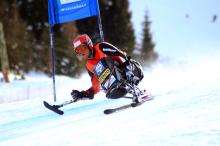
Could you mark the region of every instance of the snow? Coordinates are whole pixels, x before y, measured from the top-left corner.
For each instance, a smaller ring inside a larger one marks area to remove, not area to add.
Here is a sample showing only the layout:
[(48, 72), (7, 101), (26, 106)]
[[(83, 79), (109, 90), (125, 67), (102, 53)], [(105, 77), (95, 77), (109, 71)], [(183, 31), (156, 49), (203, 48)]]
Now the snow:
[[(177, 36), (181, 35), (183, 31), (177, 31), (174, 29), (169, 29), (171, 32), (167, 40), (173, 40), (174, 43), (166, 43), (166, 38), (165, 34), (160, 34), (161, 30), (158, 25), (154, 25), (153, 31), (157, 32), (155, 38), (157, 42), (156, 50), (159, 52), (160, 56), (159, 60), (149, 68), (144, 68), (145, 77), (139, 88), (144, 88), (154, 96), (154, 100), (147, 102), (141, 106), (123, 111), (110, 115), (104, 115), (102, 110), (124, 104), (129, 103), (130, 99), (120, 99), (114, 100), (106, 99), (104, 93), (100, 92), (93, 100), (83, 101), (79, 102), (63, 107), (65, 114), (61, 116), (53, 113), (46, 109), (42, 103), (45, 100), (53, 104), (52, 79), (42, 74), (33, 72), (27, 75), (25, 80), (16, 80), (9, 84), (0, 83), (0, 146), (15, 146), (19, 145), (26, 146), (85, 146), (144, 146), (148, 145), (153, 146), (220, 146), (220, 107), (219, 109), (220, 102), (220, 66), (220, 44), (219, 40), (220, 36), (219, 21), (214, 24), (204, 20), (203, 25), (206, 28), (202, 34), (190, 33), (185, 36), (181, 36), (187, 43), (183, 45)], [(56, 76), (57, 101), (56, 105), (70, 99), (70, 93), (72, 89), (77, 89), (81, 90), (86, 89), (90, 86), (89, 76), (85, 73), (80, 78), (76, 79), (64, 76)], [(150, 12), (157, 23), (159, 13), (155, 7), (155, 3), (149, 1), (148, 8), (153, 10)], [(195, 30), (192, 32), (196, 32), (201, 29), (195, 26), (200, 25), (200, 21), (192, 23), (183, 23), (186, 29)], [(172, 25), (175, 28), (175, 20)], [(191, 17), (192, 21), (196, 20)]]
[[(22, 88), (38, 86), (45, 90), (51, 90), (50, 94), (43, 96), (39, 89), (33, 92), (37, 98), (26, 100), (9, 102), (0, 104), (0, 112), (1, 116), (0, 125), (0, 146), (13, 146), (17, 145), (30, 146), (47, 146), (51, 145), (56, 146), (69, 146), (76, 145), (85, 146), (92, 145), (96, 146), (129, 145), (136, 145), (140, 146), (145, 145), (169, 145), (174, 146), (179, 145), (186, 146), (184, 145), (216, 146), (220, 144), (220, 107), (219, 109), (220, 102), (219, 98), (220, 92), (220, 75), (219, 77), (220, 70), (218, 66), (220, 59), (206, 62), (206, 71), (201, 64), (202, 62), (191, 64), (184, 62), (175, 62), (165, 59), (159, 60), (151, 69), (145, 69), (145, 78), (140, 87), (148, 89), (148, 92), (155, 96), (154, 100), (150, 101), (139, 107), (127, 110), (110, 115), (103, 115), (104, 109), (131, 102), (127, 99), (109, 100), (104, 97), (104, 93), (99, 93), (94, 100), (79, 102), (62, 108), (66, 114), (62, 116), (55, 114), (44, 108), (42, 101), (46, 100), (53, 104), (53, 100), (51, 79), (39, 74), (29, 75), (25, 81), (15, 81), (10, 84), (10, 88), (2, 88), (7, 84), (1, 84), (0, 90), (4, 89), (5, 91), (9, 90), (12, 92), (22, 85)], [(58, 104), (70, 98), (69, 94), (72, 88), (83, 89), (87, 87), (82, 83), (88, 83), (89, 77), (85, 74), (79, 79), (73, 79), (63, 76), (56, 76), (58, 96)]]

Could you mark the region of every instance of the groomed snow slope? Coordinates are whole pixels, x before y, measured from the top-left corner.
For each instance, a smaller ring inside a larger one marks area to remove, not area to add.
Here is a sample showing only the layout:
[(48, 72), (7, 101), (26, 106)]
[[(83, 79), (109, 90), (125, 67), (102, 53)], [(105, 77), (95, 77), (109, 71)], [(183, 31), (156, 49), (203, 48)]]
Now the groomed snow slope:
[[(106, 108), (112, 107), (129, 102), (129, 99), (109, 100), (105, 98), (103, 93), (98, 94), (94, 100), (78, 102), (63, 108), (65, 112), (64, 116), (57, 115), (44, 108), (42, 101), (47, 100), (52, 103), (52, 97), (41, 97), (24, 101), (0, 104), (0, 112), (1, 116), (0, 125), (0, 146), (13, 146), (17, 145), (28, 146), (61, 146), (71, 146), (75, 145), (86, 146), (109, 146), (116, 145), (120, 146), (125, 145), (131, 146), (135, 145), (140, 146), (153, 145), (162, 146), (167, 145), (172, 146), (180, 145), (184, 146), (197, 145), (204, 146), (209, 145), (216, 146), (220, 144), (220, 107), (219, 109), (220, 101), (219, 97), (220, 93), (220, 79), (218, 66), (219, 62), (210, 62), (209, 67), (204, 71), (202, 63), (191, 65), (185, 62), (174, 63), (170, 60), (161, 60), (151, 68), (145, 71), (146, 77), (140, 86), (147, 89), (155, 96), (154, 100), (150, 101), (139, 107), (127, 110), (111, 115), (104, 115), (102, 111)], [(63, 90), (65, 96), (67, 88), (84, 88), (87, 76), (84, 74), (81, 80), (75, 80), (64, 77), (57, 77), (59, 84), (58, 90)], [(42, 86), (47, 85), (50, 80), (46, 80), (38, 76), (38, 81), (42, 81)], [(62, 92), (58, 93), (59, 98), (58, 103), (69, 98), (61, 98)], [(35, 82), (29, 77), (30, 82), (25, 81), (27, 85)], [(13, 91), (13, 85), (10, 90)]]

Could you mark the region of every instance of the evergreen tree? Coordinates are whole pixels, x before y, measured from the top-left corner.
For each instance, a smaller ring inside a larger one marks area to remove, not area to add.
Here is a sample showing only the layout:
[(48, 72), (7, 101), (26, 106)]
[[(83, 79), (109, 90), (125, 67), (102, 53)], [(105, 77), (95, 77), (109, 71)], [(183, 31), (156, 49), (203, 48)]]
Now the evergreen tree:
[(19, 14), (19, 9), (16, 0), (2, 0), (4, 1), (0, 1), (0, 18), (1, 18), (4, 25), (4, 26), (8, 26), (4, 28), (5, 33), (5, 37), (7, 49), (10, 65), (10, 70), (11, 68), (14, 72), (19, 74), (30, 67), (29, 64), (31, 61), (31, 54), (32, 47), (30, 41), (33, 37), (32, 34), (27, 31), (26, 28), (25, 24)]
[[(51, 73), (51, 52), (49, 38), (49, 31), (47, 1), (43, 0), (0, 0), (0, 19), (5, 27), (5, 37), (10, 66), (11, 71), (23, 71), (27, 72), (31, 70), (44, 71), (42, 72)], [(98, 22), (98, 17), (92, 17), (77, 21), (77, 27), (75, 27), (75, 23), (68, 23), (54, 26), (54, 39), (55, 57), (56, 73), (70, 75), (78, 74), (82, 71), (80, 68), (82, 63), (77, 60), (72, 51), (71, 42), (74, 37), (79, 33), (86, 33), (90, 35), (94, 43), (95, 44), (100, 41)], [(103, 27), (105, 36), (105, 40), (111, 43), (120, 49), (126, 49), (129, 55), (133, 52), (135, 41), (134, 33), (131, 22), (130, 23), (131, 14), (128, 10), (129, 5), (128, 0), (99, 0)]]
[(148, 61), (152, 61), (152, 59), (154, 60), (157, 56), (157, 55), (154, 51), (154, 47), (155, 45), (153, 41), (152, 40), (152, 35), (150, 31), (150, 26), (151, 22), (150, 22), (148, 17), (148, 13), (146, 13), (145, 18), (143, 24), (143, 37), (141, 51), (140, 57), (141, 55), (141, 61), (144, 62)]
[(55, 56), (55, 61), (56, 73), (70, 76), (75, 76), (80, 74), (80, 73), (84, 70), (80, 69), (82, 64), (76, 57), (73, 50), (72, 43), (73, 39), (76, 37), (77, 33), (77, 28), (76, 28), (74, 23), (65, 23), (61, 25), (57, 25), (54, 27), (55, 33), (54, 38)]
[[(19, 11), (22, 18), (26, 25), (26, 31), (31, 33), (35, 37), (29, 42), (32, 42), (32, 46), (28, 49), (32, 50), (31, 54), (28, 55), (32, 56), (31, 61), (31, 66), (28, 67), (32, 70), (42, 71), (48, 73), (49, 68), (47, 65), (49, 64), (45, 61), (49, 61), (46, 57), (50, 56), (47, 54), (49, 53), (48, 48), (49, 50), (49, 33), (49, 29), (47, 21), (47, 1), (41, 0), (36, 1), (24, 0), (18, 0), (17, 4), (19, 7)], [(47, 36), (46, 38), (44, 32), (48, 32)], [(22, 42), (26, 44), (28, 42)]]
[[(48, 8), (47, 1), (43, 0), (34, 1), (26, 0), (12, 0), (17, 1), (16, 4), (19, 9), (19, 13), (18, 11), (16, 15), (20, 15), (23, 20), (24, 21), (19, 23), (25, 25), (26, 29), (21, 32), (20, 35), (27, 33), (31, 33), (33, 35), (33, 39), (20, 42), (26, 45), (27, 43), (32, 45), (25, 49), (30, 59), (29, 64), (25, 64), (25, 68), (29, 70), (33, 70), (42, 71), (46, 73), (51, 74), (51, 52), (49, 35), (48, 12)], [(77, 32), (77, 28), (76, 28), (74, 23), (67, 23), (54, 26), (54, 38), (55, 60), (55, 64), (56, 68), (55, 70), (57, 74), (63, 74), (72, 76), (76, 75), (79, 71), (77, 68), (80, 64), (70, 51), (73, 51), (71, 47), (71, 42)]]
[(102, 0), (100, 4), (101, 4), (101, 12), (103, 25), (104, 27), (103, 28), (106, 40), (105, 38), (105, 40), (110, 42), (121, 49), (125, 49), (126, 52), (130, 55), (133, 51), (135, 44), (135, 39), (134, 32), (131, 21), (131, 12), (129, 12), (129, 4), (128, 0)]

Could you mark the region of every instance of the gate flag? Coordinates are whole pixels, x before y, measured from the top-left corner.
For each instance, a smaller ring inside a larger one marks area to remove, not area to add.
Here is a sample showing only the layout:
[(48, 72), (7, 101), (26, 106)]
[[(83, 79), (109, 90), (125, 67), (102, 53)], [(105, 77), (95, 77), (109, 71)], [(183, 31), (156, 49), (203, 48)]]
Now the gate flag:
[(58, 24), (71, 21), (93, 16), (98, 16), (99, 14), (98, 5), (98, 1), (96, 0), (48, 0), (48, 7), (49, 21), (50, 25)]

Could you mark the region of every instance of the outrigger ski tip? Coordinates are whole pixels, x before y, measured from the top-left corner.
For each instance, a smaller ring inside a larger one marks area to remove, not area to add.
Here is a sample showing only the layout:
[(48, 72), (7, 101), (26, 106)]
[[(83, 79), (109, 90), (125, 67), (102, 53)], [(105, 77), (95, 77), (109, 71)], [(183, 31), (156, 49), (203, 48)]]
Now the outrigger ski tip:
[(65, 113), (63, 111), (58, 108), (62, 107), (58, 105), (51, 105), (45, 101), (43, 101), (44, 106), (48, 109), (60, 115), (63, 115)]
[(58, 108), (60, 108), (67, 105), (71, 104), (77, 101), (78, 100), (68, 100), (70, 101), (66, 101), (60, 104), (56, 105), (51, 105), (45, 101), (43, 101), (44, 106), (48, 109), (60, 115), (63, 115), (65, 113), (63, 111)]

